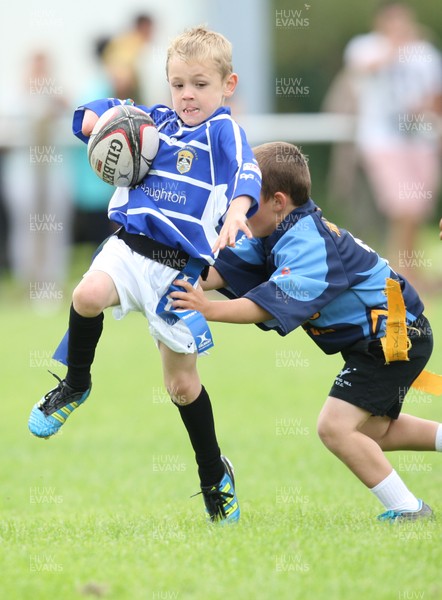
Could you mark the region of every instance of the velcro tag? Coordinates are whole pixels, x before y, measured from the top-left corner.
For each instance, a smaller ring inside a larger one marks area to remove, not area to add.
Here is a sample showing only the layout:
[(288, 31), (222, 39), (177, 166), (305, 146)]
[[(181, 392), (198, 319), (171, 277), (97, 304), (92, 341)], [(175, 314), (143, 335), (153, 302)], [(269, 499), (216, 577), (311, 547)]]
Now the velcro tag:
[(385, 337), (381, 338), (381, 342), (386, 362), (386, 364), (396, 361), (408, 361), (408, 350), (410, 346), (410, 342), (407, 336), (406, 315), (406, 310), (399, 282), (391, 278), (387, 278), (385, 291), (387, 298), (387, 303), (388, 311), (386, 325), (386, 333)]

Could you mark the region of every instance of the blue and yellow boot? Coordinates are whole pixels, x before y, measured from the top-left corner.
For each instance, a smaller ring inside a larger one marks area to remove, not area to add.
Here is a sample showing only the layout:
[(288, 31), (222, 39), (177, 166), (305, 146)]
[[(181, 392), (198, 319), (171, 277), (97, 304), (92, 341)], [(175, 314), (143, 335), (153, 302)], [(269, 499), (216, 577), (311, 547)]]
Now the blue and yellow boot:
[(219, 483), (215, 485), (206, 487), (201, 486), (201, 492), (203, 496), (207, 514), (211, 522), (220, 521), (232, 523), (238, 521), (240, 516), (240, 509), (234, 487), (234, 470), (232, 465), (226, 457), (220, 456), (225, 468), (225, 474)]
[(62, 426), (73, 411), (86, 401), (91, 391), (91, 383), (87, 390), (83, 391), (76, 391), (64, 381), (54, 374), (60, 383), (55, 388), (51, 390), (32, 408), (28, 422), (28, 427), (32, 434), (38, 437), (47, 438), (57, 433)]

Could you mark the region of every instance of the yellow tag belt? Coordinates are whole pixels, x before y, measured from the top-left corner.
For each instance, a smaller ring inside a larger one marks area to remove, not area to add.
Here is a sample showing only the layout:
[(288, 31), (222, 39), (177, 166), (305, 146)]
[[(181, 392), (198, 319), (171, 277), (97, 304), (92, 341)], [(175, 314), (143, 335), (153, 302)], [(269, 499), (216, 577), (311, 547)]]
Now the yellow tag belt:
[[(399, 282), (387, 277), (385, 291), (387, 298), (387, 305), (388, 309), (386, 327), (386, 333), (385, 337), (381, 338), (381, 342), (386, 362), (386, 364), (396, 361), (409, 361), (408, 352), (412, 345), (411, 341), (407, 334), (408, 330), (406, 323), (406, 310)], [(424, 392), (436, 395), (442, 395), (442, 376), (425, 370), (424, 369), (412, 384), (412, 387)]]

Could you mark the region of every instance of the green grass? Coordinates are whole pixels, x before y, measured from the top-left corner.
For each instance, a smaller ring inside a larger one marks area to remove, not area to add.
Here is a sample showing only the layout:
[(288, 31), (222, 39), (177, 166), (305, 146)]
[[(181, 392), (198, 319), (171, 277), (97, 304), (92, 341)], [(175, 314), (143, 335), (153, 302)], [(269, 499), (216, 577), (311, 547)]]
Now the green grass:
[[(201, 496), (189, 497), (199, 490), (192, 450), (176, 409), (168, 402), (162, 384), (160, 360), (141, 315), (132, 315), (117, 323), (108, 315), (94, 366), (94, 389), (91, 398), (68, 422), (59, 435), (45, 442), (29, 435), (26, 424), (31, 405), (53, 385), (47, 367), (63, 376), (64, 369), (48, 359), (66, 328), (68, 293), (61, 311), (47, 316), (36, 314), (10, 285), (0, 301), (0, 329), (2, 333), (1, 476), (0, 563), (0, 598), (11, 600), (75, 599), (99, 597), (118, 600), (232, 598), (257, 599), (348, 600), (441, 599), (442, 585), (440, 578), (442, 519), (398, 527), (379, 524), (374, 518), (382, 509), (378, 502), (335, 457), (324, 448), (316, 434), (316, 418), (341, 362), (340, 356), (325, 357), (301, 330), (284, 339), (251, 326), (213, 325), (216, 347), (200, 361), (200, 375), (212, 398), (221, 448), (235, 464), (242, 519), (236, 527), (214, 527), (206, 524)], [(440, 455), (398, 452), (389, 456), (412, 490), (442, 515), (442, 466)], [(428, 368), (442, 372), (442, 310), (439, 297), (428, 298), (426, 312), (434, 327), (436, 346)], [(405, 411), (442, 421), (442, 399), (413, 394)]]

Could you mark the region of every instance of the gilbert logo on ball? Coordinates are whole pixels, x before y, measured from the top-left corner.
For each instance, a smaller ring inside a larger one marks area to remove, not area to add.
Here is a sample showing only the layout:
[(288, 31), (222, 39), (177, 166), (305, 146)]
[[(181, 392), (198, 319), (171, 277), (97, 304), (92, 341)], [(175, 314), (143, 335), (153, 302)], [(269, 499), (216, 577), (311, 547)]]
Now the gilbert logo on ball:
[(159, 136), (158, 131), (151, 117), (144, 111), (134, 106), (128, 105), (118, 105), (107, 110), (98, 120), (91, 134), (88, 144), (88, 159), (93, 170), (101, 179), (112, 186), (121, 187), (132, 187), (141, 182), (148, 172), (157, 153), (159, 144)]

